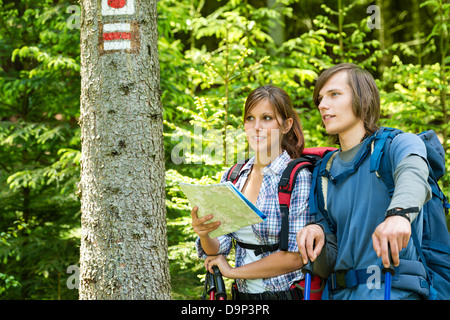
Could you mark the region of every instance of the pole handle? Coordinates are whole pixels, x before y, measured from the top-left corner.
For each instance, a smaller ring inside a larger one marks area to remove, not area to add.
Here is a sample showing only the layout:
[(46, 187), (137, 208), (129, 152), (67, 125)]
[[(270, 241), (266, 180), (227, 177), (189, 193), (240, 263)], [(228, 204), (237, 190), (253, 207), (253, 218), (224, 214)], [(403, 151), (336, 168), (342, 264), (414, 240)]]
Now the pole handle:
[(382, 272), (385, 276), (387, 274), (385, 273), (390, 273), (393, 277), (395, 274), (395, 267), (394, 269), (391, 253), (390, 247), (388, 251), (389, 257), (389, 267), (383, 267)]
[(309, 260), (307, 264), (306, 264), (302, 267), (301, 272), (306, 275), (307, 274), (313, 275), (313, 269), (314, 263)]
[(304, 298), (304, 300), (310, 300), (311, 288), (311, 282), (313, 274), (313, 262), (312, 262), (309, 260), (307, 264), (306, 264), (302, 267), (301, 271), (305, 276)]

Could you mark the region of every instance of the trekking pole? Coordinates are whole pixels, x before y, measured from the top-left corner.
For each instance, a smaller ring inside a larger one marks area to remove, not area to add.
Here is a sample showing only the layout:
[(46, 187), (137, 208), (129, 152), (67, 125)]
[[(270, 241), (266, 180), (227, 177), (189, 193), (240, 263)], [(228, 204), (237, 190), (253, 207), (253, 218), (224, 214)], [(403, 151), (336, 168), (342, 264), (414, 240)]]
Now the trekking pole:
[(206, 276), (206, 280), (205, 278), (207, 288), (208, 288), (207, 292), (209, 295), (209, 299), (211, 300), (215, 300), (216, 288), (215, 282), (214, 275), (207, 271)]
[(389, 260), (390, 264), (389, 267), (386, 268), (386, 267), (382, 269), (382, 272), (385, 276), (385, 291), (384, 300), (390, 300), (391, 298), (391, 290), (392, 276), (396, 275), (395, 274), (395, 270), (393, 266), (390, 248), (389, 250)]
[(226, 290), (224, 282), (222, 276), (218, 267), (216, 266), (213, 267), (214, 274), (215, 286), (217, 289), (216, 293), (215, 294), (217, 299), (220, 300), (226, 300), (227, 295), (226, 294)]
[(311, 281), (313, 274), (313, 262), (312, 262), (309, 260), (307, 264), (302, 267), (301, 271), (305, 276), (304, 300), (310, 300), (311, 288)]

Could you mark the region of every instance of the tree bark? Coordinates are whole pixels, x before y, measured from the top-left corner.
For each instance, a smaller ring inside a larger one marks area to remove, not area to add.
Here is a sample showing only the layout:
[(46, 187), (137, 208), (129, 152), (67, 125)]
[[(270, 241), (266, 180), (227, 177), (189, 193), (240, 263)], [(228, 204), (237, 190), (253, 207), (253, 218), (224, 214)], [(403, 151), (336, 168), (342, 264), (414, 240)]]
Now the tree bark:
[[(165, 196), (165, 176), (162, 113), (160, 97), (159, 65), (157, 45), (158, 38), (156, 1), (129, 1), (81, 0), (82, 9), (81, 26), (81, 107), (80, 121), (82, 145), (81, 172), (78, 194), (80, 198), (82, 215), (81, 220), (82, 229), (80, 255), (80, 299), (171, 299), (167, 246)], [(107, 37), (113, 37), (121, 43), (132, 43), (127, 49), (107, 49)], [(105, 13), (105, 4), (112, 4), (117, 7), (134, 4), (134, 10), (118, 11), (113, 7), (110, 11), (120, 14)], [(128, 30), (116, 32), (111, 26), (129, 26)]]

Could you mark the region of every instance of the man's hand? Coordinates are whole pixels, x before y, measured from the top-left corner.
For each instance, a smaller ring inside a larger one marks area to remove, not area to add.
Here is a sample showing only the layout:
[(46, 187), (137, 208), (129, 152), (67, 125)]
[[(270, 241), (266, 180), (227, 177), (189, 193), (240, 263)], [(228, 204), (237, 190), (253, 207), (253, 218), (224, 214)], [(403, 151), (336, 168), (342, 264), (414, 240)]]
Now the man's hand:
[(373, 243), (373, 247), (378, 257), (381, 256), (384, 267), (389, 267), (390, 263), (389, 256), (389, 249), (390, 247), (391, 256), (394, 266), (398, 266), (400, 262), (399, 259), (399, 252), (407, 246), (411, 233), (411, 225), (409, 221), (403, 217), (399, 216), (391, 216), (378, 226), (372, 236)]
[(297, 242), (298, 246), (303, 262), (303, 264), (307, 264), (309, 259), (314, 262), (317, 257), (320, 253), (325, 243), (325, 235), (322, 229), (318, 224), (312, 224), (305, 227), (297, 233)]

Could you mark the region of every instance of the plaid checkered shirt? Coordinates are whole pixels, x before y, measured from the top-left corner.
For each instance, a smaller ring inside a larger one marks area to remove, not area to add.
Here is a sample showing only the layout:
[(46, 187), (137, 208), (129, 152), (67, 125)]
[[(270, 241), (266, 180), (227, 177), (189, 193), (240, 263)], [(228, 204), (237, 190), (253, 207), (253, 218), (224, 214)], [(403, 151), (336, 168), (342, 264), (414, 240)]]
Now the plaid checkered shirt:
[[(251, 226), (260, 245), (267, 245), (279, 243), (281, 226), (281, 217), (278, 196), (278, 184), (282, 174), (287, 165), (291, 160), (287, 152), (283, 151), (274, 161), (264, 168), (264, 176), (259, 195), (257, 200), (256, 205), (267, 217), (266, 221)], [(292, 191), (289, 218), (289, 235), (288, 252), (298, 252), (296, 237), (297, 232), (312, 220), (309, 211), (308, 201), (311, 182), (311, 174), (308, 169), (302, 169), (298, 174), (294, 190)], [(284, 291), (289, 290), (290, 286), (295, 282), (302, 279), (303, 275), (300, 270), (270, 278), (263, 279), (263, 284), (266, 291)], [(232, 247), (232, 238), (242, 242), (234, 233), (218, 237), (220, 246), (218, 254), (228, 255)], [(237, 189), (241, 190), (244, 186), (255, 160), (254, 156), (242, 167), (239, 178), (236, 184)], [(242, 247), (236, 245), (236, 257), (235, 266), (238, 267), (242, 265), (246, 252)], [(245, 279), (237, 279), (236, 282), (240, 292), (248, 293)], [(199, 257), (205, 259), (207, 256), (201, 247), (199, 237), (196, 242), (196, 248)], [(225, 182), (229, 169), (222, 177), (221, 182)], [(266, 252), (261, 255), (261, 258), (268, 256), (271, 252)]]

